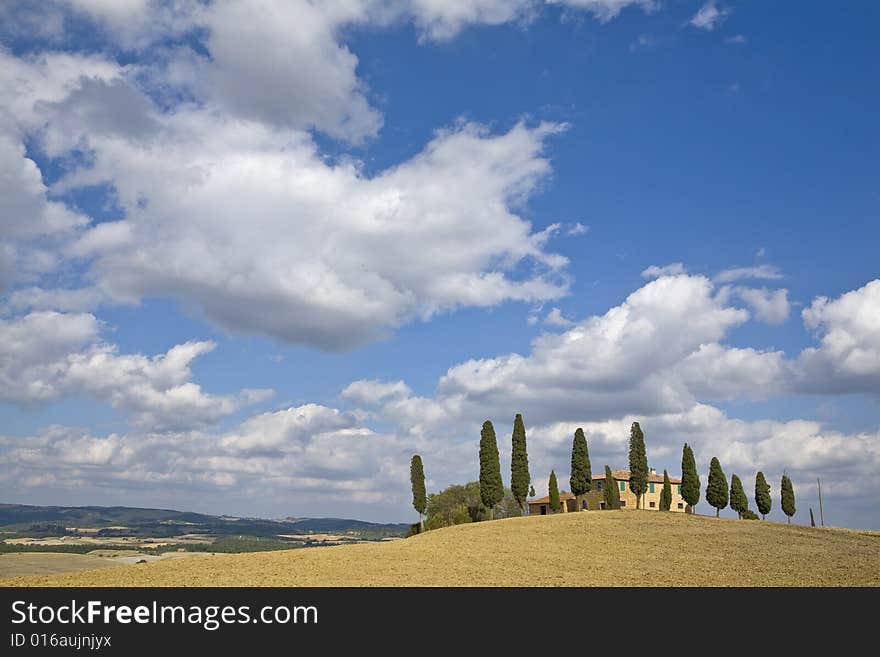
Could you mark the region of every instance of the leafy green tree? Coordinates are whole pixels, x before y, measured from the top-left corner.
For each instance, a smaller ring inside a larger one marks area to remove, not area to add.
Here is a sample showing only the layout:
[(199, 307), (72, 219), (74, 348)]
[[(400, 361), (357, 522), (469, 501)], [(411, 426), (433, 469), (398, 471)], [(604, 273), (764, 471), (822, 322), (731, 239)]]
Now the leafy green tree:
[(411, 458), (411, 480), (413, 500), (413, 505), (415, 509), (419, 514), (419, 522), (421, 530), (424, 531), (424, 525), (423, 516), (427, 508), (427, 500), (425, 482), (425, 478), (421, 456), (417, 454)]
[(792, 483), (787, 474), (783, 474), (781, 484), (781, 506), (784, 513), (787, 517), (788, 522), (790, 525), (791, 517), (796, 513), (795, 502), (795, 498)]
[(612, 472), (609, 466), (605, 465), (605, 480), (603, 496), (605, 502), (606, 508), (611, 510), (620, 508), (620, 498), (617, 483), (613, 476)]
[(686, 442), (683, 447), (682, 466), (682, 475), (681, 494), (687, 505), (690, 513), (695, 513), (695, 509), (700, 497), (700, 482), (696, 467), (694, 455), (692, 450)]
[(555, 513), (561, 511), (562, 507), (560, 497), (558, 486), (557, 478), (554, 471), (552, 469), (549, 480), (549, 504), (551, 512)]
[(663, 477), (663, 487), (660, 499), (660, 511), (668, 511), (671, 509), (672, 499), (672, 491), (670, 479), (666, 470), (664, 470)]
[(485, 507), (490, 510), (490, 519), (494, 506), (503, 498), (504, 488), (500, 471), (499, 456), (494, 428), (491, 421), (486, 420), (482, 426), (479, 454), (480, 468), (480, 474), (479, 479), (481, 500)]
[(648, 467), (644, 438), (643, 434), (638, 422), (634, 422), (631, 427), (631, 432), (629, 452), (630, 483), (629, 484), (631, 492), (636, 496), (637, 504), (636, 509), (641, 508), (642, 497), (647, 490), (649, 472)]
[(581, 495), (590, 491), (592, 487), (592, 478), (588, 452), (587, 442), (582, 428), (578, 428), (575, 432), (572, 448), (570, 485), (571, 491), (574, 495)]
[(721, 509), (726, 508), (729, 494), (727, 480), (724, 474), (719, 461), (716, 457), (713, 457), (710, 463), (710, 467), (706, 492), (706, 499), (709, 504), (716, 508), (716, 517), (719, 517)]
[(772, 501), (770, 495), (770, 487), (766, 480), (763, 472), (759, 471), (756, 476), (755, 493), (755, 499), (757, 508), (763, 519), (765, 519), (767, 514), (771, 511)]
[(521, 414), (517, 414), (515, 418), (512, 437), (511, 474), (511, 490), (522, 512), (525, 512), (528, 491), (530, 486), (530, 476), (529, 472), (525, 429)]
[(740, 519), (742, 519), (744, 512), (748, 510), (748, 500), (743, 488), (741, 481), (737, 474), (733, 474), (731, 478), (730, 497), (730, 505), (731, 509), (737, 512)]

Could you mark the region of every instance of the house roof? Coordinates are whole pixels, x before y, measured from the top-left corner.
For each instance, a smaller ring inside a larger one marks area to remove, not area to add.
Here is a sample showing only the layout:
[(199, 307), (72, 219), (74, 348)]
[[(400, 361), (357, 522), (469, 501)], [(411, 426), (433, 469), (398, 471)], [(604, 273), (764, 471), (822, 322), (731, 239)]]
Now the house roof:
[[(543, 497), (534, 499), (529, 501), (530, 504), (549, 504), (549, 495)], [(561, 492), (560, 495), (560, 501), (564, 501), (572, 499), (575, 499), (575, 495), (569, 492)]]
[[(616, 481), (630, 481), (630, 470), (613, 470), (612, 474)], [(648, 479), (648, 483), (663, 483), (663, 475), (657, 473), (649, 474)], [(670, 476), (670, 484), (680, 484), (682, 483), (680, 479)], [(604, 474), (600, 474), (597, 476), (593, 475), (593, 480), (600, 479), (605, 479)]]

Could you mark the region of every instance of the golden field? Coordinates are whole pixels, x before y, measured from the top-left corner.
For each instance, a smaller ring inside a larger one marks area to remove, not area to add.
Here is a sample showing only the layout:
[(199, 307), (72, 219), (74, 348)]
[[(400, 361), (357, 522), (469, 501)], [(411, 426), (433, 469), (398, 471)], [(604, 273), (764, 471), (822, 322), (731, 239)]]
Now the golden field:
[(451, 527), (396, 541), (244, 554), (205, 555), (186, 559), (50, 575), (1, 579), (0, 584), (19, 586), (577, 586), (637, 585), (682, 586), (880, 586), (880, 532), (808, 527), (757, 521), (743, 521), (647, 511), (598, 511), (511, 519)]

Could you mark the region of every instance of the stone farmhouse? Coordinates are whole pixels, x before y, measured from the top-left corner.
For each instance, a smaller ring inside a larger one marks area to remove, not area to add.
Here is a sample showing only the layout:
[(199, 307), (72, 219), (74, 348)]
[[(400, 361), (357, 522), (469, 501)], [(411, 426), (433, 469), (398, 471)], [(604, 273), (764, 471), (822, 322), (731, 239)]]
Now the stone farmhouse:
[[(605, 508), (604, 495), (605, 477), (601, 473), (598, 477), (594, 476), (592, 490), (587, 494), (576, 496), (569, 492), (560, 492), (563, 513), (581, 510), (597, 510)], [(642, 499), (642, 508), (649, 510), (659, 510), (664, 477), (651, 468), (648, 479), (648, 488)], [(636, 497), (630, 490), (630, 472), (626, 470), (613, 470), (612, 474), (620, 492), (621, 509), (636, 509)], [(681, 495), (681, 479), (670, 477), (672, 489), (672, 501), (670, 512), (686, 512), (687, 506)], [(545, 515), (550, 514), (549, 495), (529, 501), (529, 515)]]

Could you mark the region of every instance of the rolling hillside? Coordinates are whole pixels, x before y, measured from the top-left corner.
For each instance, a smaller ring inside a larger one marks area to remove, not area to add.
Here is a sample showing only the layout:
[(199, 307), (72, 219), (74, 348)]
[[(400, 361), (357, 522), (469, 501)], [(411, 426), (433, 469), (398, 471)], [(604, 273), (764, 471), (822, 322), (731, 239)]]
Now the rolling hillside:
[(0, 580), (3, 585), (106, 586), (406, 586), (537, 586), (652, 585), (697, 586), (713, 585), (880, 586), (880, 533), (839, 529), (818, 529), (766, 522), (730, 520), (642, 511), (580, 513), (510, 519), (446, 528), (404, 540), (266, 553), (197, 556), (185, 560), (123, 566), (58, 575)]

